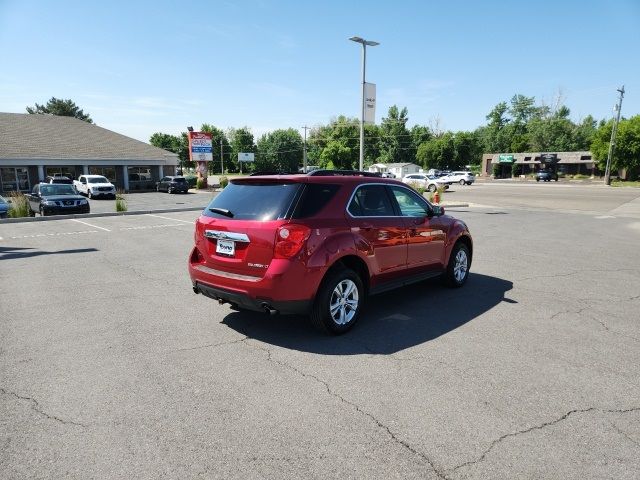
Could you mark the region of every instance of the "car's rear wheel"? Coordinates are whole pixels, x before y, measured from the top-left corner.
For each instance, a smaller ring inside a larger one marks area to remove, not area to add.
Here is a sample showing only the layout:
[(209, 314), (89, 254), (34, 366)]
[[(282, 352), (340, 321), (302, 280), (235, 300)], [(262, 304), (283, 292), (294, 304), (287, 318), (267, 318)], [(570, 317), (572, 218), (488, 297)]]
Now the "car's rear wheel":
[(465, 180), (463, 179), (462, 178), (459, 182), (460, 185), (462, 186), (466, 184)]
[(432, 193), (436, 191), (437, 189), (436, 185), (432, 184), (428, 186), (428, 191)]
[(466, 281), (468, 277), (470, 262), (470, 255), (468, 247), (460, 241), (455, 244), (455, 245), (451, 253), (447, 267), (445, 272), (443, 278), (447, 286), (455, 288), (461, 287)]
[(351, 269), (341, 268), (332, 272), (323, 280), (311, 312), (311, 320), (315, 327), (333, 334), (340, 334), (349, 330), (358, 321), (364, 298), (364, 290), (361, 278)]

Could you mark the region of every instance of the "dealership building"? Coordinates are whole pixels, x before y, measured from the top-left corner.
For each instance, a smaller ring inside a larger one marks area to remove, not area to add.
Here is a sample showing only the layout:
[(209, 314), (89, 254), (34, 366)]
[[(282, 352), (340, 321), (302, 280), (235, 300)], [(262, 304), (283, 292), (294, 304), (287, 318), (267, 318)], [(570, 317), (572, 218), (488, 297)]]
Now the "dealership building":
[(57, 173), (75, 179), (84, 174), (96, 174), (105, 176), (119, 189), (127, 191), (154, 189), (157, 181), (164, 176), (175, 174), (179, 158), (176, 154), (72, 117), (34, 114), (0, 113), (0, 194), (16, 191), (30, 192), (35, 184)]
[(550, 166), (560, 172), (567, 174), (580, 174), (592, 176), (600, 174), (592, 157), (592, 153), (588, 151), (575, 151), (573, 152), (541, 152), (507, 153), (483, 154), (482, 158), (481, 171), (481, 176), (490, 176), (494, 174), (494, 165), (498, 165), (498, 176), (503, 177), (511, 176), (513, 165), (516, 164), (518, 174), (531, 174)]

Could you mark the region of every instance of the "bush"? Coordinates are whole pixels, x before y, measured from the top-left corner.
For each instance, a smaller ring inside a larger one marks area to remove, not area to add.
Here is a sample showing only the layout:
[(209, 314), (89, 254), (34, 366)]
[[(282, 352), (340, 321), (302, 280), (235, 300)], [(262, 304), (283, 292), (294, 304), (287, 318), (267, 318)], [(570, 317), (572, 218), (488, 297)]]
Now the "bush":
[(196, 188), (198, 189), (202, 189), (206, 188), (206, 183), (204, 178), (198, 178), (196, 184)]
[(197, 177), (192, 175), (188, 176), (185, 176), (185, 178), (189, 186), (189, 188), (195, 188), (196, 186), (197, 181)]
[(500, 178), (501, 168), (502, 167), (498, 164), (493, 164), (492, 170), (494, 178)]
[(11, 207), (8, 212), (8, 216), (11, 218), (27, 217), (30, 216), (30, 212), (29, 205), (28, 201), (25, 195), (20, 192), (12, 192), (8, 195), (11, 202)]
[(228, 177), (224, 176), (221, 176), (219, 180), (220, 188), (224, 189), (224, 188), (228, 185), (229, 181)]
[(116, 199), (115, 204), (117, 213), (118, 212), (124, 212), (128, 209), (126, 201), (124, 197), (124, 192), (121, 190), (119, 190), (116, 195)]

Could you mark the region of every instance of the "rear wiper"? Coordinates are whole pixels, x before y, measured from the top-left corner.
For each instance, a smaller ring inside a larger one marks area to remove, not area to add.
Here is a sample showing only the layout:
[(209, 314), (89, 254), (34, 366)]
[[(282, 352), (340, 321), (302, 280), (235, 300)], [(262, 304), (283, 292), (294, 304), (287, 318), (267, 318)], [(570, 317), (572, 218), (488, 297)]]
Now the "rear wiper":
[(231, 218), (235, 217), (234, 216), (234, 215), (230, 210), (222, 208), (217, 207), (213, 207), (208, 209), (211, 211)]

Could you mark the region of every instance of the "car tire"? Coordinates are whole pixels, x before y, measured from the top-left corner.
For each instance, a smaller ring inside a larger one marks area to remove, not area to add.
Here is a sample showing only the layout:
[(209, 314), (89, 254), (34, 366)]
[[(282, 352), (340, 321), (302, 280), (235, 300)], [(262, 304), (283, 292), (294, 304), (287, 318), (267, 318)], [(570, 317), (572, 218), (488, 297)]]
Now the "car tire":
[(428, 191), (432, 193), (436, 191), (437, 189), (437, 187), (433, 184), (432, 184), (428, 186)]
[(466, 184), (465, 180), (461, 179), (459, 182), (460, 185), (463, 186)]
[(34, 217), (36, 216), (36, 212), (32, 210), (30, 209), (32, 208), (29, 208), (29, 212), (28, 213), (29, 217)]
[[(42, 207), (40, 207), (39, 212), (40, 216), (45, 217), (43, 216), (47, 216), (46, 215)], [(35, 217), (35, 214), (34, 215)]]
[(462, 241), (458, 241), (453, 247), (446, 270), (443, 275), (444, 284), (452, 288), (458, 288), (464, 285), (468, 277), (471, 257), (467, 246)]
[(88, 190), (87, 192), (87, 196), (90, 200), (91, 198), (92, 200), (93, 196), (90, 190)]
[(160, 187), (158, 184), (156, 187), (156, 192), (160, 192)]
[(364, 301), (364, 288), (361, 278), (352, 270), (343, 268), (329, 272), (323, 281), (318, 291), (310, 316), (312, 324), (318, 329), (335, 335), (344, 333), (353, 327), (360, 315)]

